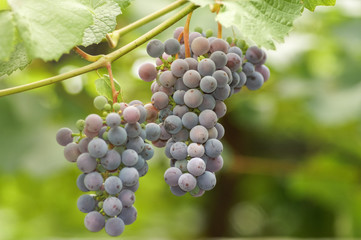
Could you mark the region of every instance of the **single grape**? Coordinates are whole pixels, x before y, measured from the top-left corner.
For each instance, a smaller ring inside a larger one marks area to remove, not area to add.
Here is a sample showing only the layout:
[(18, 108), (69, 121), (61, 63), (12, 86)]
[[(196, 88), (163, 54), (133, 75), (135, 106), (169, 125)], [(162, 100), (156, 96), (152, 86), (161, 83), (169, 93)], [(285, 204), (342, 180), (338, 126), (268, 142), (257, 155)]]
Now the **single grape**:
[(218, 123), (215, 125), (215, 127), (217, 130), (218, 135), (217, 133), (217, 138), (219, 141), (222, 137), (223, 139), (224, 133), (225, 135), (225, 130), (222, 124)]
[(134, 204), (135, 200), (135, 196), (134, 192), (128, 189), (124, 189), (119, 193), (118, 198), (122, 203), (123, 207), (128, 208), (132, 206)]
[(133, 106), (128, 106), (128, 107), (124, 109), (123, 114), (124, 120), (128, 123), (137, 123), (140, 118), (140, 112), (137, 107)]
[(88, 189), (87, 188), (84, 183), (84, 179), (86, 175), (86, 174), (83, 173), (79, 175), (76, 181), (76, 184), (80, 191), (81, 190), (83, 192), (87, 192), (90, 190)]
[(229, 44), (225, 41), (222, 39), (216, 38), (218, 39), (214, 39), (210, 44), (210, 52), (212, 53), (217, 51), (221, 51), (227, 54), (228, 52), (228, 48)]
[(210, 157), (214, 158), (219, 156), (222, 153), (223, 149), (223, 144), (217, 139), (210, 139), (205, 143), (204, 148), (205, 146), (205, 154)]
[(213, 127), (209, 129), (208, 130), (209, 139), (216, 138), (217, 138), (218, 134), (217, 129), (214, 127)]
[(182, 190), (179, 186), (170, 186), (170, 189), (173, 195), (178, 196), (182, 196), (188, 192)]
[(188, 192), (192, 190), (196, 187), (197, 183), (197, 179), (192, 175), (188, 173), (184, 173), (179, 177), (178, 182), (179, 187), (184, 191)]
[(158, 72), (155, 66), (151, 63), (144, 63), (139, 67), (138, 72), (139, 77), (144, 81), (149, 82), (150, 82), (156, 79), (157, 77)]
[(216, 89), (212, 94), (213, 97), (218, 100), (222, 100), (222, 101), (226, 99), (230, 96), (230, 92), (231, 90), (229, 85), (228, 84), (223, 88), (216, 88)]
[(239, 47), (233, 46), (234, 47), (230, 47), (228, 50), (228, 53), (233, 53), (237, 54), (241, 59), (243, 55), (243, 54), (241, 49)]
[(91, 156), (95, 158), (100, 158), (105, 156), (108, 150), (108, 146), (106, 142), (102, 139), (98, 138), (95, 138), (90, 141), (88, 145), (88, 151)]
[(182, 121), (180, 117), (173, 115), (171, 115), (167, 117), (164, 122), (164, 127), (167, 132), (171, 134), (175, 134), (179, 132), (182, 128)]
[(164, 121), (169, 115), (173, 115), (173, 111), (171, 109), (171, 105), (168, 105), (168, 107), (163, 109), (159, 111), (158, 116), (158, 117), (161, 122), (165, 122)]
[[(196, 32), (193, 32), (189, 33), (189, 45), (191, 46), (194, 40), (199, 37), (203, 37), (201, 33), (194, 31)], [(192, 50), (193, 52), (193, 49)]]
[(76, 123), (76, 127), (79, 131), (83, 131), (85, 127), (85, 121), (83, 119), (79, 119)]
[(128, 123), (125, 125), (125, 129), (127, 133), (127, 136), (130, 138), (134, 138), (140, 136), (141, 132), (142, 129), (140, 124), (137, 122), (133, 124)]
[(110, 127), (114, 127), (119, 126), (121, 122), (121, 118), (120, 118), (119, 114), (112, 112), (114, 113), (109, 113), (106, 118), (106, 124)]
[(164, 45), (161, 41), (157, 39), (152, 39), (154, 40), (149, 41), (147, 45), (146, 50), (149, 56), (153, 57), (154, 58), (160, 57), (164, 52)]
[(232, 77), (232, 73), (230, 69), (226, 66), (221, 69), (222, 70), (227, 73), (228, 79), (228, 83), (227, 81), (228, 84), (232, 82), (233, 78)]
[(184, 78), (178, 78), (174, 86), (175, 90), (182, 90), (187, 91), (189, 88), (184, 84), (183, 79)]
[(67, 144), (64, 149), (64, 155), (66, 159), (70, 162), (76, 162), (77, 159), (80, 154), (81, 154), (78, 147), (78, 144), (72, 142), (68, 144)]
[(167, 88), (169, 88), (175, 85), (177, 79), (173, 74), (171, 71), (165, 71), (161, 73), (159, 77), (159, 83), (163, 86)]
[(202, 197), (200, 196), (204, 195), (205, 191), (202, 189), (200, 189), (197, 185), (196, 188), (189, 192), (193, 197)]
[(205, 171), (206, 169), (206, 165), (202, 158), (196, 157), (194, 158), (193, 158), (188, 162), (187, 167), (188, 172), (194, 176), (198, 176), (202, 175)]
[(246, 87), (250, 90), (258, 90), (263, 85), (264, 81), (262, 74), (261, 74), (258, 72), (253, 72), (252, 74), (247, 76)]
[(199, 123), (203, 126), (208, 129), (213, 128), (216, 124), (218, 120), (216, 113), (214, 111), (210, 110), (207, 109), (207, 110), (202, 111), (199, 116)]
[(167, 88), (169, 87), (160, 86), (159, 91), (164, 92), (166, 94), (168, 95), (166, 96), (171, 96), (174, 92), (174, 87), (171, 87)]
[(184, 114), (188, 112), (189, 110), (187, 106), (183, 105), (176, 105), (174, 108), (172, 113), (174, 114), (172, 115), (179, 116), (177, 117), (182, 118)]
[(212, 95), (210, 94), (203, 94), (203, 101), (201, 105), (197, 108), (201, 111), (207, 110), (205, 109), (210, 109), (210, 110), (214, 109), (216, 102), (216, 101)]
[(94, 211), (95, 208), (97, 203), (93, 197), (87, 194), (84, 194), (79, 197), (77, 201), (77, 206), (80, 211), (84, 213), (88, 213), (92, 211)]
[(107, 99), (103, 96), (98, 96), (94, 98), (93, 104), (95, 108), (99, 110), (103, 110), (105, 105), (106, 104), (108, 103)]
[(242, 64), (242, 60), (240, 56), (235, 53), (228, 53), (227, 56), (227, 67), (232, 71), (236, 71), (240, 68)]
[(125, 144), (127, 140), (127, 134), (125, 129), (121, 127), (118, 126), (118, 127), (111, 128), (108, 133), (108, 139), (113, 145), (118, 146)]
[(170, 153), (173, 158), (179, 160), (185, 159), (187, 156), (187, 145), (183, 142), (177, 142), (173, 144), (170, 149)]
[(128, 208), (123, 208), (121, 212), (121, 213), (117, 216), (123, 220), (125, 225), (129, 225), (133, 223), (137, 218), (137, 211), (135, 207), (133, 206), (132, 206)]
[(217, 156), (219, 157), (213, 158), (209, 158), (206, 165), (206, 170), (212, 172), (216, 172), (222, 169), (223, 165), (223, 159), (221, 155)]
[(77, 159), (77, 165), (80, 170), (85, 173), (89, 173), (95, 170), (97, 165), (96, 159), (93, 157), (88, 153), (82, 153)]
[(225, 65), (226, 67), (227, 62), (227, 58), (228, 54), (226, 55), (224, 52), (220, 51), (216, 51), (211, 54), (210, 59), (215, 63), (216, 69), (222, 69)]
[(106, 214), (111, 217), (117, 216), (122, 211), (123, 205), (122, 207), (122, 202), (116, 197), (109, 197), (105, 199), (103, 205), (103, 209), (105, 213)]
[(158, 113), (158, 110), (152, 105), (154, 104), (149, 103), (144, 106), (144, 107), (146, 111), (146, 120), (148, 123), (156, 121)]
[(201, 105), (201, 104), (203, 100), (203, 96), (201, 92), (199, 90), (195, 89), (191, 89), (187, 91), (184, 96), (184, 101), (187, 106), (191, 108), (196, 108)]
[(244, 63), (242, 67), (242, 71), (244, 72), (246, 76), (248, 76), (254, 73), (255, 69), (254, 65), (252, 63), (248, 62)]
[(189, 131), (187, 129), (183, 128), (177, 133), (172, 135), (172, 139), (175, 141), (180, 142), (180, 141), (183, 142), (187, 141), (189, 137)]
[(162, 92), (157, 92), (155, 93), (154, 93), (151, 99), (152, 102), (155, 108), (158, 108), (156, 109), (160, 110), (168, 106), (169, 101), (168, 96), (166, 93)]
[(189, 88), (197, 88), (199, 86), (201, 79), (201, 77), (199, 73), (195, 70), (188, 70), (183, 76), (183, 81), (185, 86)]
[(196, 59), (192, 58), (185, 58), (184, 60), (188, 63), (189, 69), (190, 70), (197, 70), (198, 62)]
[(240, 82), (238, 83), (239, 84), (234, 87), (236, 88), (240, 88), (245, 85), (246, 81), (247, 81), (247, 77), (245, 73), (243, 72), (239, 72)]
[(125, 228), (125, 224), (124, 224), (123, 220), (117, 217), (113, 218), (110, 218), (106, 221), (105, 226), (105, 230), (108, 235), (113, 236), (118, 236), (122, 234)]
[(135, 165), (138, 161), (138, 153), (132, 149), (128, 149), (124, 151), (121, 156), (122, 162), (125, 166), (130, 167)]
[(233, 79), (230, 85), (231, 88), (234, 88), (236, 85), (237, 87), (240, 82), (240, 75), (236, 72), (232, 72)]
[(229, 81), (229, 80), (228, 76), (226, 72), (222, 70), (218, 70), (214, 72), (212, 76), (213, 77), (216, 79), (217, 83), (217, 87), (222, 88), (226, 86)]
[[(184, 28), (185, 27), (177, 27), (174, 32), (173, 34), (173, 38), (178, 40), (180, 34), (183, 32)], [(182, 36), (180, 43), (182, 44), (184, 43), (184, 39)]]
[(104, 227), (105, 223), (105, 219), (103, 215), (96, 211), (91, 211), (93, 212), (88, 213), (85, 218), (84, 220), (84, 224), (87, 229), (92, 232), (97, 232), (101, 230)]
[(217, 86), (217, 80), (211, 76), (206, 76), (201, 79), (200, 86), (201, 90), (206, 93), (211, 93), (216, 90)]
[(216, 100), (216, 104), (214, 110), (214, 111), (219, 119), (220, 118), (221, 118), (226, 114), (227, 110), (226, 104), (222, 101), (218, 100)]
[(174, 92), (173, 97), (174, 100), (176, 104), (180, 105), (184, 105), (184, 97), (185, 91), (183, 90), (178, 90)]
[(161, 130), (158, 124), (152, 123), (148, 123), (146, 126), (146, 139), (151, 140), (149, 141), (154, 141), (160, 138)]
[(111, 171), (117, 169), (120, 165), (121, 161), (121, 157), (119, 153), (116, 150), (112, 149), (113, 150), (109, 150), (106, 155), (102, 158), (101, 159), (101, 164), (106, 170), (110, 170)]
[(64, 146), (68, 145), (69, 143), (73, 142), (72, 132), (71, 129), (67, 128), (62, 128), (60, 129), (59, 129), (56, 135), (56, 141), (57, 141), (59, 145)]
[[(181, 59), (176, 59), (171, 65), (171, 72), (174, 76), (178, 77), (182, 77), (185, 72), (189, 70), (189, 68), (188, 64), (185, 60)], [(175, 84), (175, 81), (174, 82)]]
[(103, 184), (103, 178), (100, 173), (96, 172), (92, 172), (87, 174), (86, 175), (84, 179), (84, 183), (87, 189), (91, 190), (92, 191), (96, 191), (100, 189)]
[(131, 186), (124, 186), (123, 184), (123, 189), (127, 189), (133, 191), (131, 192), (136, 192), (138, 190), (139, 186), (139, 180), (135, 185)]
[(182, 117), (182, 122), (183, 126), (187, 128), (187, 129), (191, 129), (197, 125), (198, 123), (198, 118), (197, 114), (196, 114), (193, 112), (189, 112), (185, 113)]
[(201, 60), (198, 64), (197, 69), (200, 75), (203, 76), (212, 76), (212, 75), (215, 71), (216, 70), (216, 66), (214, 62), (210, 59), (206, 59), (208, 58)]
[(164, 176), (165, 182), (170, 186), (178, 186), (178, 180), (182, 173), (180, 169), (175, 167), (170, 167), (165, 171)]
[(127, 143), (126, 146), (128, 149), (132, 149), (134, 150), (138, 153), (142, 152), (144, 149), (144, 141), (141, 137), (138, 137), (134, 138), (130, 138)]
[(259, 63), (263, 60), (264, 56), (264, 51), (256, 46), (252, 46), (247, 49), (245, 56), (248, 61), (254, 64), (258, 64)]
[(205, 143), (208, 139), (208, 130), (204, 127), (200, 125), (196, 125), (198, 126), (193, 127), (190, 132), (190, 138), (193, 142), (198, 143)]
[(133, 167), (125, 167), (119, 171), (119, 177), (122, 181), (123, 185), (128, 186), (133, 186), (137, 183), (139, 178), (139, 174), (137, 170)]
[(179, 44), (178, 40), (174, 39), (167, 39), (164, 43), (164, 47), (165, 53), (170, 54), (168, 55), (173, 55), (177, 54), (180, 50), (180, 42)]
[(204, 155), (205, 151), (204, 146), (202, 144), (196, 143), (192, 143), (190, 144), (189, 144), (187, 148), (187, 152), (189, 156), (194, 158), (195, 157), (200, 157)]
[(171, 138), (171, 135), (165, 130), (164, 125), (162, 122), (161, 124), (159, 124), (161, 131), (160, 137), (159, 138), (160, 140), (164, 140), (166, 141)]
[(204, 54), (208, 52), (210, 47), (209, 43), (207, 39), (208, 38), (202, 37), (198, 37), (194, 39), (191, 44), (191, 49), (194, 54), (194, 55), (199, 56)]
[(122, 182), (119, 177), (115, 176), (111, 176), (107, 178), (104, 183), (104, 187), (106, 192), (111, 195), (115, 195), (119, 193), (122, 189), (123, 185)]
[(200, 189), (207, 191), (208, 191), (214, 188), (216, 184), (216, 178), (214, 174), (208, 171), (205, 171), (204, 174), (203, 174), (197, 178), (197, 183)]
[(99, 131), (102, 127), (103, 125), (103, 121), (101, 117), (99, 115), (95, 114), (89, 114), (85, 120), (85, 129), (86, 129), (90, 132), (95, 133)]
[(137, 162), (133, 167), (138, 170), (138, 174), (139, 172), (139, 170), (142, 169), (145, 164), (145, 161), (142, 156), (139, 155), (138, 157), (138, 161)]
[(183, 172), (185, 172), (187, 169), (188, 160), (184, 159), (182, 160), (177, 160), (175, 163), (174, 167), (178, 168), (179, 169)]
[(144, 150), (140, 153), (140, 157), (141, 155), (145, 161), (146, 159), (146, 161), (151, 159), (154, 155), (154, 151), (153, 147), (149, 144), (145, 143), (147, 144), (144, 144)]

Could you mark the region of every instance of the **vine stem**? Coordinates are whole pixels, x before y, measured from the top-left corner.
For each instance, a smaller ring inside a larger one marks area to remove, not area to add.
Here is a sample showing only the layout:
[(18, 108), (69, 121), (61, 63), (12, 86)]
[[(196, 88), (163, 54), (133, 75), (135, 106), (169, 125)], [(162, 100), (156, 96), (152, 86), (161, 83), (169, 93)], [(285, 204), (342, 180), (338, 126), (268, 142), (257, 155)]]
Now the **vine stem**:
[(189, 27), (192, 14), (192, 12), (190, 12), (187, 17), (187, 18), (184, 29), (183, 34), (184, 32), (184, 39), (185, 53), (185, 57), (187, 58), (191, 57), (189, 42)]
[(106, 68), (108, 62), (112, 62), (136, 48), (149, 40), (171, 26), (177, 22), (189, 13), (200, 6), (193, 4), (189, 4), (173, 16), (168, 19), (159, 25), (140, 37), (119, 49), (109, 54), (103, 56), (97, 61), (85, 66), (66, 73), (61, 74), (45, 79), (35, 82), (14, 87), (0, 90), (0, 97), (22, 92), (41, 87), (65, 80), (100, 68)]
[(109, 74), (110, 83), (111, 83), (112, 92), (113, 100), (113, 104), (117, 102), (117, 97), (118, 99), (119, 92), (116, 91), (115, 87), (114, 80), (111, 67), (111, 62), (107, 62), (106, 66)]
[(116, 30), (111, 33), (107, 34), (106, 37), (111, 48), (115, 48), (117, 45), (120, 37), (133, 30), (150, 22), (183, 5), (187, 2), (189, 1), (186, 0), (179, 0), (151, 14), (132, 23), (120, 29)]
[(85, 52), (77, 46), (73, 48), (74, 51), (86, 60), (91, 62), (95, 62), (100, 59), (100, 58), (105, 55), (95, 55), (97, 56), (91, 55)]

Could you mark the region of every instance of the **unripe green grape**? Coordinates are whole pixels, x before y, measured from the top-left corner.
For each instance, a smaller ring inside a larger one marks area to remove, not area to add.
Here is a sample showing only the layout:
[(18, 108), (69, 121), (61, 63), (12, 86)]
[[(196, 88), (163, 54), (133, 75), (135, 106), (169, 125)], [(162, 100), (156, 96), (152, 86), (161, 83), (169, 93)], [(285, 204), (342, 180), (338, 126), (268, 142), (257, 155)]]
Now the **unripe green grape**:
[(103, 111), (102, 114), (105, 118), (108, 114), (108, 112), (107, 111)]
[(212, 29), (208, 29), (206, 32), (206, 38), (212, 37), (213, 35), (213, 30)]
[(108, 140), (108, 132), (104, 132), (102, 136), (104, 140)]
[(103, 208), (103, 201), (99, 201), (101, 202), (98, 202), (98, 206), (99, 208)]
[(104, 107), (106, 103), (107, 105), (107, 99), (103, 96), (99, 96), (95, 97), (95, 98), (93, 102), (95, 108), (99, 110), (102, 110)]
[(106, 111), (110, 111), (111, 110), (111, 106), (108, 102), (106, 105), (105, 103), (104, 110)]
[(230, 44), (232, 44), (233, 41), (232, 36), (231, 38), (230, 36), (226, 38), (226, 41)]
[(79, 119), (76, 123), (76, 126), (79, 131), (83, 131), (85, 126), (85, 121), (83, 119)]
[(197, 32), (202, 34), (203, 30), (202, 28), (198, 26), (199, 27), (195, 27), (194, 30), (194, 32)]
[(119, 103), (114, 103), (113, 105), (113, 109), (115, 112), (119, 112), (121, 108), (121, 107)]

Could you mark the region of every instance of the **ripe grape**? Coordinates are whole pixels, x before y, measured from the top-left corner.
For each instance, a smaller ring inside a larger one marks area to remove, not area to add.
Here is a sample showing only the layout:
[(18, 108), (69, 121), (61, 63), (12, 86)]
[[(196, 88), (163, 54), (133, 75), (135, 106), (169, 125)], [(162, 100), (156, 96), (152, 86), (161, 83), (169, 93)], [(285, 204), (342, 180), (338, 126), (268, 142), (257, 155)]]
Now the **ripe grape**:
[(77, 159), (77, 165), (80, 170), (85, 173), (89, 173), (95, 170), (97, 165), (96, 159), (93, 157), (88, 153), (82, 153)]
[(227, 62), (227, 58), (228, 54), (226, 55), (224, 52), (220, 51), (216, 51), (211, 54), (210, 59), (215, 63), (216, 69), (222, 69), (225, 65), (226, 67)]
[(139, 178), (139, 174), (137, 170), (133, 167), (125, 167), (119, 171), (119, 177), (122, 181), (123, 185), (128, 186), (133, 186), (137, 183)]
[(165, 171), (164, 176), (165, 182), (170, 186), (178, 186), (178, 180), (182, 173), (180, 169), (175, 167), (170, 167)]
[(212, 75), (215, 71), (216, 70), (216, 66), (214, 62), (210, 59), (202, 59), (198, 64), (197, 69), (201, 76), (212, 76)]
[(105, 213), (106, 214), (111, 217), (117, 216), (122, 211), (123, 205), (122, 207), (122, 202), (116, 197), (109, 197), (105, 199), (103, 203), (103, 209)]
[(132, 206), (134, 204), (135, 200), (135, 196), (134, 192), (128, 189), (125, 189), (121, 191), (118, 196), (119, 200), (122, 202), (123, 206), (123, 207), (128, 208)]
[(118, 236), (122, 234), (125, 228), (125, 224), (124, 224), (123, 220), (117, 217), (113, 218), (110, 218), (106, 221), (105, 226), (105, 230), (108, 235), (113, 236)]
[[(177, 59), (172, 63), (171, 68), (171, 72), (174, 76), (178, 77), (182, 77), (185, 72), (189, 70), (189, 68), (188, 64), (185, 60), (181, 59)], [(177, 80), (174, 80), (174, 84), (175, 82)], [(172, 87), (174, 85), (173, 83)]]
[(184, 191), (188, 192), (192, 190), (196, 187), (197, 183), (197, 179), (192, 175), (188, 173), (184, 173), (179, 177), (178, 182), (179, 187)]
[(149, 63), (144, 63), (139, 67), (138, 72), (139, 77), (144, 81), (149, 82), (150, 82), (156, 79), (157, 77), (158, 72), (156, 68), (153, 64)]
[(94, 211), (95, 208), (97, 203), (96, 203), (95, 199), (91, 196), (87, 194), (84, 194), (79, 197), (77, 201), (77, 206), (80, 211), (84, 213), (88, 213), (92, 211)]
[(96, 191), (100, 189), (103, 184), (103, 178), (100, 173), (96, 172), (91, 172), (86, 175), (84, 179), (84, 183), (87, 189), (91, 190), (92, 191)]
[(133, 223), (137, 218), (137, 211), (135, 207), (133, 206), (132, 206), (128, 208), (123, 208), (121, 212), (121, 213), (117, 216), (123, 220), (125, 225), (129, 225)]
[(68, 145), (69, 143), (73, 142), (72, 132), (71, 129), (67, 128), (62, 128), (60, 129), (59, 129), (56, 135), (56, 141), (57, 141), (59, 145), (64, 146)]
[(184, 101), (187, 106), (191, 108), (195, 108), (201, 105), (203, 98), (202, 94), (199, 90), (195, 89), (191, 89), (187, 91), (184, 96)]
[(92, 211), (87, 214), (84, 220), (84, 224), (87, 229), (92, 232), (97, 232), (104, 228), (105, 222), (105, 218), (100, 213), (96, 211)]
[(67, 144), (64, 149), (64, 155), (67, 160), (71, 162), (76, 162), (77, 159), (80, 154), (81, 154), (79, 150), (78, 144), (72, 142), (68, 144)]
[(89, 132), (96, 133), (101, 129), (103, 125), (103, 121), (101, 117), (99, 115), (95, 114), (89, 114), (85, 120), (85, 129), (89, 131)]
[(247, 76), (246, 87), (250, 90), (256, 90), (260, 88), (263, 85), (264, 81), (262, 74), (261, 74), (258, 72), (253, 72), (253, 73)]
[(174, 39), (170, 38), (172, 39), (167, 39), (164, 43), (164, 49), (165, 53), (170, 54), (168, 55), (173, 55), (177, 54), (180, 50), (180, 42), (179, 44), (178, 40)]
[(207, 39), (207, 38), (202, 37), (198, 37), (194, 39), (191, 44), (191, 49), (193, 53), (197, 56), (203, 55), (204, 54), (208, 52), (210, 47), (209, 43)]
[[(198, 176), (202, 175), (205, 171), (206, 169), (206, 165), (202, 158), (196, 157), (194, 158), (193, 158), (188, 162), (187, 167), (188, 172), (194, 176)], [(181, 188), (184, 190), (182, 187)]]
[(164, 45), (160, 40), (154, 39), (150, 41), (149, 41), (147, 45), (146, 50), (148, 54), (148, 55), (154, 58), (160, 57), (164, 52)]
[(167, 88), (169, 88), (175, 85), (175, 83), (177, 79), (173, 74), (171, 71), (164, 71), (166, 72), (162, 72), (159, 77), (159, 81), (161, 85)]
[(197, 183), (200, 189), (207, 191), (208, 191), (214, 188), (216, 184), (216, 178), (213, 172), (205, 171), (202, 175), (197, 178)]
[(247, 49), (245, 56), (248, 61), (254, 64), (257, 64), (261, 62), (264, 57), (264, 51), (256, 46), (252, 46)]

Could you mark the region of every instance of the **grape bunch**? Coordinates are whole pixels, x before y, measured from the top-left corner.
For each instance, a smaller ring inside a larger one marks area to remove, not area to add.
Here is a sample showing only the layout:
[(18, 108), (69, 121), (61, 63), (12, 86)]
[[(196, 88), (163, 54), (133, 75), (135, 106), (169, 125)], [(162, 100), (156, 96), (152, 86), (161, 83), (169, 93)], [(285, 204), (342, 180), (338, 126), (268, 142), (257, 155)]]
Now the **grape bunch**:
[(266, 53), (261, 49), (254, 46), (247, 49), (245, 55), (239, 47), (230, 45), (227, 41), (213, 37), (208, 38), (198, 32), (193, 32), (189, 34), (190, 57), (186, 58), (184, 39), (180, 35), (184, 28), (180, 27), (175, 30), (174, 37), (163, 42), (156, 39), (150, 41), (147, 46), (147, 54), (156, 59), (156, 66), (150, 63), (145, 63), (141, 65), (138, 72), (141, 79), (148, 82), (154, 81), (151, 86), (152, 96), (151, 102), (158, 111), (158, 120), (161, 131), (159, 138), (152, 141), (156, 147), (165, 147), (165, 154), (170, 160), (170, 167), (165, 171), (164, 178), (172, 193), (178, 197), (188, 192), (195, 197), (201, 196), (207, 191), (213, 189), (216, 184), (215, 172), (219, 171), (223, 165), (223, 159), (221, 155), (223, 146), (220, 140), (224, 135), (224, 127), (217, 121), (226, 114), (227, 108), (224, 101), (245, 86), (250, 90), (258, 90), (269, 77), (269, 70), (264, 64), (266, 60)]
[[(154, 150), (151, 145), (146, 142), (147, 136), (146, 130), (148, 126), (145, 121), (152, 115), (141, 102), (136, 100), (129, 103), (115, 103), (111, 106), (105, 97), (99, 96), (94, 99), (94, 104), (96, 108), (103, 111), (103, 117), (96, 114), (90, 114), (84, 120), (80, 120), (76, 123), (79, 133), (74, 133), (68, 128), (61, 128), (56, 135), (56, 141), (64, 147), (64, 155), (67, 160), (76, 164), (82, 173), (77, 179), (76, 184), (81, 191), (91, 193), (82, 195), (78, 198), (77, 205), (81, 212), (87, 213), (84, 220), (85, 227), (90, 231), (97, 232), (104, 228), (110, 236), (119, 236), (124, 230), (125, 226), (133, 223), (137, 217), (137, 210), (133, 205), (135, 201), (135, 193), (139, 186), (139, 178), (145, 175), (148, 171), (148, 161), (154, 156)], [(159, 125), (155, 124), (160, 130)]]

